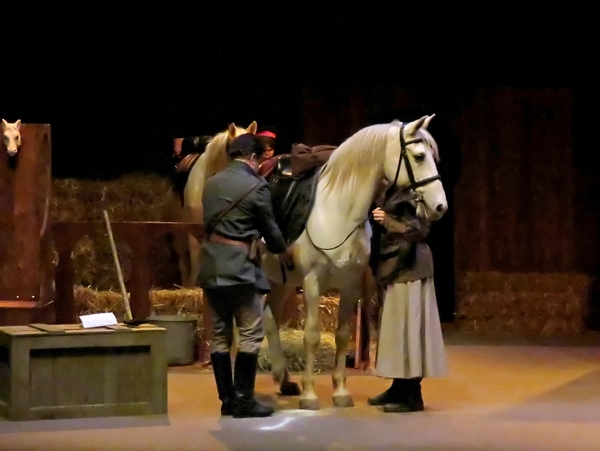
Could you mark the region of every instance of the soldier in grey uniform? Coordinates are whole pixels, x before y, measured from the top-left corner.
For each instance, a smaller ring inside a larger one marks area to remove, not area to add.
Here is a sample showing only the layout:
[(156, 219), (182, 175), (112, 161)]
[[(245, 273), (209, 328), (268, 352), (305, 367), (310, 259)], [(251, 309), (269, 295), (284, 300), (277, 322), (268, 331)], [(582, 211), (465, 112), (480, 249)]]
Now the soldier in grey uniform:
[[(271, 407), (260, 404), (253, 398), (259, 350), (264, 337), (263, 317), (264, 301), (263, 295), (271, 290), (260, 265), (260, 255), (257, 248), (258, 242), (262, 236), (269, 251), (279, 255), (282, 264), (292, 266), (292, 255), (274, 218), (269, 187), (265, 179), (256, 174), (262, 154), (265, 148), (258, 138), (251, 134), (244, 134), (232, 141), (228, 149), (230, 162), (227, 168), (208, 179), (203, 192), (203, 203), (206, 237), (202, 245), (198, 283), (207, 298), (213, 319), (213, 336), (211, 344), (211, 356), (219, 397), (222, 402), (221, 414), (237, 417), (262, 417), (271, 415), (274, 411)], [(233, 372), (231, 364), (230, 350), (233, 342), (233, 318), (239, 331), (240, 340)]]

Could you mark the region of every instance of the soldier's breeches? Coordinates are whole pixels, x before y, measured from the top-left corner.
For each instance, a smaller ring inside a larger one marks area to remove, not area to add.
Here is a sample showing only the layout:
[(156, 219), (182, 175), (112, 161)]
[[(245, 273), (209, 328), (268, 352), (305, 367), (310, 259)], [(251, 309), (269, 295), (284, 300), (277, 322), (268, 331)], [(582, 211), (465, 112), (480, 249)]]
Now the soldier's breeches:
[(211, 352), (230, 352), (233, 340), (233, 321), (235, 317), (235, 324), (239, 331), (240, 341), (238, 351), (247, 353), (258, 354), (264, 337), (263, 313), (264, 305), (263, 296), (258, 293), (253, 285), (238, 285), (204, 291), (208, 301), (213, 321), (213, 335), (211, 345)]

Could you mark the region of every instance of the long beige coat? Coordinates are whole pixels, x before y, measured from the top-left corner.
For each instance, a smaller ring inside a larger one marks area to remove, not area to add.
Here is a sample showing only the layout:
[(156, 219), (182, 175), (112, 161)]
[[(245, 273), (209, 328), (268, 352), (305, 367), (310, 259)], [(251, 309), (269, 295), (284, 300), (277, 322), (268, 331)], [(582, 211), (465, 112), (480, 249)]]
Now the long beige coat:
[[(433, 279), (433, 259), (428, 245), (424, 241), (429, 231), (429, 223), (406, 212), (400, 217), (394, 217), (387, 213), (384, 225), (387, 231), (384, 241), (384, 247), (393, 248), (395, 243), (402, 251), (394, 264), (401, 267), (393, 273), (393, 281), (386, 286), (381, 317), (375, 371), (376, 375), (389, 378), (443, 377), (447, 375), (447, 365)], [(389, 260), (379, 267), (380, 277), (382, 269), (386, 269), (388, 276), (392, 266)]]

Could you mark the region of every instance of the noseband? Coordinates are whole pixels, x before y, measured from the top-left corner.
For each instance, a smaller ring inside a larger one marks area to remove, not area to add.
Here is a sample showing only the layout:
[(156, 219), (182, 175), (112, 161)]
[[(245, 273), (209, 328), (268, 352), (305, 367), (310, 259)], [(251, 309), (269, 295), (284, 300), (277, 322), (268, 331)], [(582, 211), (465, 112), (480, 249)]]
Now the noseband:
[[(402, 164), (404, 162), (410, 182), (409, 187), (410, 191), (414, 191), (418, 188), (441, 179), (440, 174), (416, 181), (414, 175), (407, 152), (407, 146), (416, 143), (423, 142), (423, 138), (418, 138), (407, 141), (405, 139), (404, 132), (405, 124), (402, 123), (399, 134), (401, 146), (401, 150), (396, 172), (393, 184), (388, 189), (384, 198), (388, 199), (394, 190), (398, 179)], [(423, 202), (422, 196), (417, 193), (416, 194), (415, 200), (419, 202)]]

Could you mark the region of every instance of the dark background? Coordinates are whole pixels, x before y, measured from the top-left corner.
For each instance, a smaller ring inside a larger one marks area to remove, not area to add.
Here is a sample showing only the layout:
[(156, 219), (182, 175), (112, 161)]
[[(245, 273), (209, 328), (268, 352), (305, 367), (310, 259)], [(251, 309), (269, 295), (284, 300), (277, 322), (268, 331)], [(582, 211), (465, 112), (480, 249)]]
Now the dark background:
[(245, 125), (254, 120), (279, 127), (286, 143), (303, 140), (298, 100), (303, 86), (342, 86), (357, 82), (372, 83), (426, 84), (443, 95), (448, 86), (569, 86), (578, 91), (575, 112), (581, 133), (593, 125), (597, 114), (597, 8), (589, 2), (550, 5), (537, 0), (518, 7), (490, 2), (434, 3), (370, 2), (360, 7), (294, 4), (272, 8), (256, 3), (219, 5), (215, 2), (204, 2), (203, 6), (178, 7), (168, 4), (140, 7), (79, 6), (67, 8), (4, 6), (1, 12), (2, 41), (0, 114), (9, 121), (40, 122), (52, 124), (55, 177), (109, 177), (135, 170), (168, 171), (173, 137), (219, 132), (231, 121)]
[[(575, 176), (586, 178), (585, 187), (575, 193), (581, 208), (588, 212), (600, 210), (597, 191), (599, 162), (596, 132), (598, 121), (598, 8), (591, 2), (553, 3), (532, 0), (521, 6), (495, 2), (369, 2), (353, 8), (346, 2), (334, 6), (286, 3), (274, 8), (257, 3), (221, 4), (210, 2), (186, 7), (167, 4), (141, 7), (78, 6), (67, 9), (3, 6), (0, 16), (2, 38), (0, 115), (10, 122), (17, 120), (52, 124), (53, 175), (57, 178), (110, 178), (139, 170), (169, 175), (173, 138), (195, 134), (212, 134), (225, 129), (230, 121), (246, 127), (251, 121), (276, 126), (282, 134), (278, 149), (286, 151), (292, 142), (310, 142), (310, 136), (331, 136), (334, 144), (347, 134), (327, 133), (327, 122), (315, 126), (322, 129), (307, 133), (306, 115), (315, 111), (306, 107), (307, 92), (317, 92), (327, 105), (343, 104), (357, 84), (365, 92), (377, 92), (377, 86), (399, 86), (427, 99), (422, 105), (435, 105), (436, 111), (388, 108), (374, 111), (367, 98), (365, 123), (356, 123), (356, 128), (397, 118), (411, 121), (418, 114), (437, 113), (434, 134), (448, 156), (440, 169), (452, 204), (452, 189), (462, 175), (461, 147), (451, 123), (460, 103), (469, 104), (477, 89), (520, 89), (567, 88), (572, 93), (571, 122), (563, 125), (571, 131), (573, 150), (564, 167), (576, 167)], [(444, 320), (451, 320), (454, 309), (453, 218), (451, 213), (430, 239), (447, 257), (436, 259), (436, 282), (447, 302), (441, 309)], [(591, 264), (571, 266), (597, 275), (596, 250)], [(586, 242), (599, 247), (594, 224)], [(573, 202), (573, 197), (561, 197), (559, 189), (555, 202)], [(583, 253), (568, 261), (586, 259)]]

